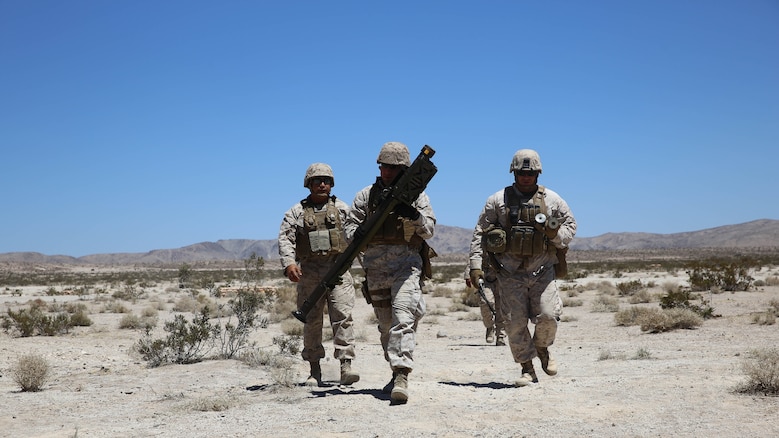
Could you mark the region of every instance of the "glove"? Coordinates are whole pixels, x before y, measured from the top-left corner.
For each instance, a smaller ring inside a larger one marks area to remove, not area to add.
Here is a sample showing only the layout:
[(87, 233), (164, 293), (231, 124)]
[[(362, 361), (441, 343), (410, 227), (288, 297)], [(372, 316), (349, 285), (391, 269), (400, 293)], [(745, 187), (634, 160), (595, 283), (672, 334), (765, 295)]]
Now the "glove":
[(473, 287), (478, 287), (479, 281), (479, 279), (483, 278), (484, 274), (482, 270), (480, 269), (470, 269), (469, 274), (470, 280)]
[(415, 208), (407, 204), (400, 203), (394, 209), (397, 214), (402, 217), (408, 218), (412, 220), (417, 220), (420, 216), (420, 212)]

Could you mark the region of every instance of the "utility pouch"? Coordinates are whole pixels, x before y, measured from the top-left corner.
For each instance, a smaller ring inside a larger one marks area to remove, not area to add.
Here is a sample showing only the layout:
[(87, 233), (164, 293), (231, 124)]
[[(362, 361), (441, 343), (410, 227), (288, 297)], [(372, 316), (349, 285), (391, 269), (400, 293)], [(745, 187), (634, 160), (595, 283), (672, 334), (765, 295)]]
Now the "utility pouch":
[(543, 253), (545, 245), (543, 233), (536, 232), (535, 227), (520, 226), (516, 226), (511, 228), (509, 235), (509, 252), (516, 255), (527, 257)]
[(328, 230), (329, 232), (329, 238), (331, 249), (336, 251), (340, 253), (346, 249), (347, 245), (345, 240), (343, 236), (343, 230), (333, 228)]
[(308, 233), (310, 243), (311, 251), (314, 253), (328, 252), (331, 248), (330, 241), (330, 230), (313, 230)]
[(496, 228), (489, 231), (484, 234), (484, 243), (483, 241), (484, 248), (487, 252), (498, 253), (502, 253), (506, 252), (507, 248), (507, 238), (505, 230), (500, 228)]

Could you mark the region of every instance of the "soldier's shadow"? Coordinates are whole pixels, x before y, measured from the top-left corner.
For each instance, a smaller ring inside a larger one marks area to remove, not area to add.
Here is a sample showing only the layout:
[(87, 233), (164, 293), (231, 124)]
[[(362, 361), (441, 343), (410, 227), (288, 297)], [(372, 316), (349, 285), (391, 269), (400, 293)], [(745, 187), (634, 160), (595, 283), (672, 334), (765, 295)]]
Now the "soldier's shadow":
[(335, 384), (324, 384), (328, 386), (323, 386), (312, 390), (311, 394), (317, 397), (322, 397), (338, 395), (370, 395), (379, 400), (390, 401), (390, 394), (384, 392), (380, 389), (371, 388), (357, 389), (351, 389), (347, 388), (345, 389)]
[(516, 388), (516, 386), (509, 384), (497, 382), (480, 383), (476, 382), (461, 382), (445, 381), (441, 381), (440, 384), (453, 386), (464, 387), (482, 388), (495, 389), (503, 389)]

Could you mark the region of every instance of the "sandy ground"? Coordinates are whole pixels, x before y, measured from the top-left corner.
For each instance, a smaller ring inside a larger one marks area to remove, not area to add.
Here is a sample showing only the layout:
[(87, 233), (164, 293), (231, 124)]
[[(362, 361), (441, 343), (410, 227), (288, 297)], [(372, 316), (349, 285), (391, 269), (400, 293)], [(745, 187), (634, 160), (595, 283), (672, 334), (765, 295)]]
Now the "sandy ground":
[[(323, 363), (325, 387), (280, 386), (268, 367), (252, 367), (238, 360), (209, 360), (194, 364), (150, 368), (131, 350), (142, 333), (117, 327), (123, 314), (91, 313), (94, 324), (57, 337), (14, 338), (0, 333), (0, 437), (155, 437), (272, 436), (377, 437), (422, 436), (448, 437), (587, 436), (628, 437), (779, 436), (779, 398), (737, 394), (733, 389), (747, 378), (741, 368), (750, 350), (779, 346), (779, 325), (754, 325), (751, 314), (767, 310), (770, 300), (779, 300), (779, 287), (771, 286), (748, 292), (712, 294), (712, 306), (721, 317), (708, 320), (698, 329), (649, 334), (635, 327), (616, 327), (613, 313), (592, 312), (591, 302), (599, 293), (593, 289), (579, 294), (584, 305), (566, 308), (552, 352), (559, 364), (559, 375), (550, 378), (539, 370), (539, 384), (519, 389), (511, 384), (519, 375), (519, 366), (513, 363), (508, 348), (485, 345), (482, 321), (464, 317), (464, 312), (450, 312), (451, 298), (426, 296), (430, 313), (419, 327), (415, 369), (410, 376), (410, 401), (396, 406), (380, 390), (391, 374), (383, 359), (375, 326), (369, 322), (370, 307), (359, 298), (355, 311), (359, 341), (354, 365), (362, 379), (351, 387), (338, 386), (338, 363), (331, 358)], [(20, 392), (9, 371), (20, 355), (37, 352), (52, 364), (52, 377), (42, 392)], [(616, 283), (636, 278), (662, 285), (666, 280), (683, 284), (683, 279), (649, 272), (631, 274), (619, 279), (591, 278), (577, 280), (581, 284), (605, 281)], [(41, 297), (41, 288), (26, 288), (22, 297), (0, 294), (0, 309)], [(282, 333), (279, 324), (257, 331), (252, 338), (265, 348), (274, 348), (272, 338)], [(308, 365), (295, 357), (296, 382), (305, 379)], [(140, 301), (131, 306), (136, 314), (149, 304)], [(648, 359), (635, 359), (639, 351), (650, 354)], [(169, 311), (160, 313), (160, 322), (172, 316)], [(630, 305), (622, 298), (622, 309)]]

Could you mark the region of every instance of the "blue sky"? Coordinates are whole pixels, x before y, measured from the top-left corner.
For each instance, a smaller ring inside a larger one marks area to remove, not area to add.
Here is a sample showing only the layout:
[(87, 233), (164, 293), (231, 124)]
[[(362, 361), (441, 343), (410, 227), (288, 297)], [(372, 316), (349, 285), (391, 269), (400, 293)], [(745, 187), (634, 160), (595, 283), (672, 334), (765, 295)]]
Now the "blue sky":
[(440, 224), (472, 228), (487, 197), (513, 181), (508, 167), (516, 149), (533, 148), (540, 152), (544, 168), (540, 182), (565, 197), (577, 218), (580, 238), (612, 232), (676, 233), (764, 219), (779, 219), (779, 184), (774, 170), (779, 160), (779, 6), (776, 0), (408, 1), (56, 1), (0, 0), (0, 195), (0, 252), (32, 251), (76, 256), (115, 252), (142, 252), (222, 239), (276, 239), (283, 212), (308, 193), (301, 185), (306, 167), (313, 162), (328, 162), (337, 174), (333, 193), (348, 202), (378, 175), (375, 159), (384, 141), (403, 141), (415, 157), (425, 143), (433, 147), (439, 171), (427, 189)]

